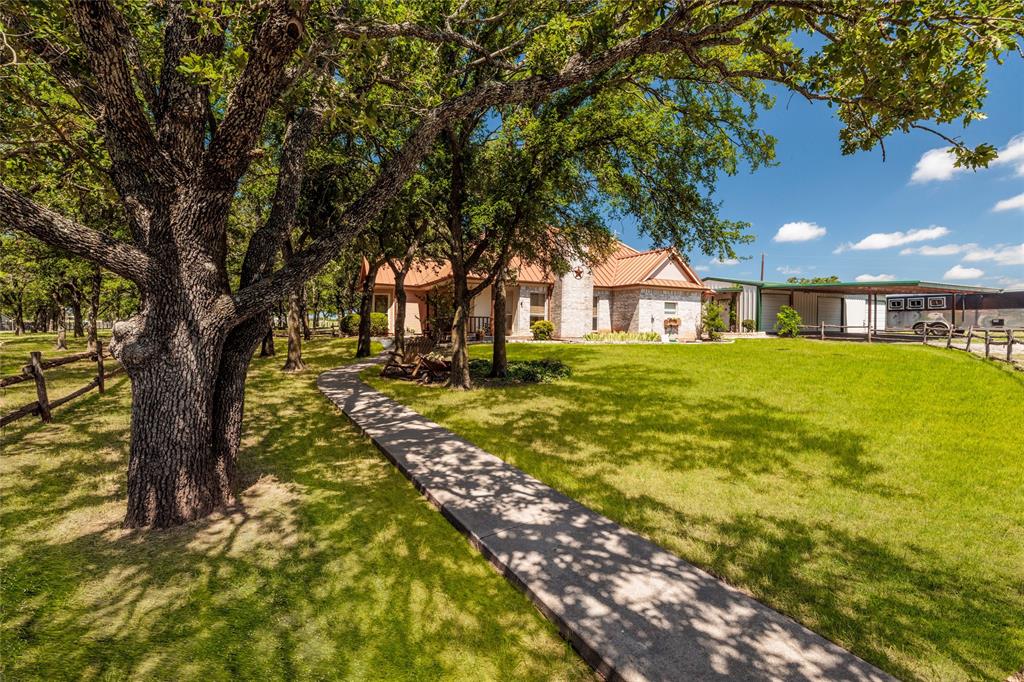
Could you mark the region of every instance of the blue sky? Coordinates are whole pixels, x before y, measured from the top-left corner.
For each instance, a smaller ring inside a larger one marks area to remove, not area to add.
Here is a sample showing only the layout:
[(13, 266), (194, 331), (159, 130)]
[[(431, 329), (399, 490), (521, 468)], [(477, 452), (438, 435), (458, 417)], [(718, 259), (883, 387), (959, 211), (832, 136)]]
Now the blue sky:
[[(839, 123), (826, 106), (780, 92), (774, 108), (761, 114), (760, 126), (778, 139), (776, 150), (779, 165), (720, 179), (717, 195), (723, 217), (750, 222), (756, 242), (738, 248), (739, 263), (718, 263), (703, 254), (689, 254), (703, 276), (757, 278), (761, 253), (766, 254), (765, 279), (783, 281), (790, 276), (838, 275), (843, 280), (874, 278), (950, 281), (1024, 289), (1024, 60), (1012, 57), (988, 71), (990, 91), (984, 110), (988, 118), (963, 129), (960, 125), (942, 127), (943, 133), (960, 137), (971, 146), (987, 141), (1004, 151), (1001, 161), (982, 171), (951, 171), (942, 139), (920, 130), (887, 138), (885, 163), (879, 150), (843, 157), (838, 140)], [(622, 240), (640, 249), (650, 245), (626, 220), (618, 226)]]

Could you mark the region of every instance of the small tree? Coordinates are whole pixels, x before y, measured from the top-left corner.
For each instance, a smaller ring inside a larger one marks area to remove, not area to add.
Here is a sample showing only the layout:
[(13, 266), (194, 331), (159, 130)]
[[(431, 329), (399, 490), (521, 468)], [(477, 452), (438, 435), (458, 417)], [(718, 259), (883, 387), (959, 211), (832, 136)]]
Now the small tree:
[(798, 312), (793, 308), (789, 306), (782, 306), (778, 314), (775, 326), (778, 335), (782, 337), (795, 337), (799, 335), (800, 327), (802, 324), (802, 319)]
[(723, 308), (717, 301), (711, 300), (703, 306), (702, 321), (702, 326), (710, 341), (719, 341), (722, 337), (722, 333), (725, 329), (725, 323), (722, 318)]

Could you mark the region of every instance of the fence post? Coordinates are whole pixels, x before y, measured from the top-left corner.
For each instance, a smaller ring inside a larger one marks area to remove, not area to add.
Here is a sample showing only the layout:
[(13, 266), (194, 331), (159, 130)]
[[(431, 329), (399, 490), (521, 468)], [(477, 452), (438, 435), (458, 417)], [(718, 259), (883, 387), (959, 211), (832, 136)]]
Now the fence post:
[(968, 329), (966, 340), (965, 350), (970, 352), (970, 348), (973, 334), (973, 326), (969, 326)]
[(41, 361), (41, 352), (33, 350), (30, 354), (29, 362), (33, 376), (34, 376), (37, 393), (38, 410), (40, 417), (43, 422), (51, 422), (51, 416)]
[(825, 325), (824, 321), (820, 321), (820, 338), (823, 342), (825, 339)]
[(1011, 363), (1012, 353), (1012, 349), (1014, 342), (1014, 331), (1012, 328), (1007, 331), (1007, 340), (1006, 361)]
[(929, 330), (927, 323), (926, 322), (922, 329), (922, 344), (927, 345), (928, 336)]
[(100, 394), (104, 393), (105, 388), (104, 379), (103, 344), (98, 338), (96, 341), (97, 365), (97, 382), (98, 390)]
[(954, 327), (951, 325), (949, 328), (947, 339), (947, 344), (946, 348), (949, 349), (952, 347), (952, 342), (954, 330)]
[(990, 353), (990, 332), (987, 328), (984, 334), (984, 339), (985, 357), (989, 359)]

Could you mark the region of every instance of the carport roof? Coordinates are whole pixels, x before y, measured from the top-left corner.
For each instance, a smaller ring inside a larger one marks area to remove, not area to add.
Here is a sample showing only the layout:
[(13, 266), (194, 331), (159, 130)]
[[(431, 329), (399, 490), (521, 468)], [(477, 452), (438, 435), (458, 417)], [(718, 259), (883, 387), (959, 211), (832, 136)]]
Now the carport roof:
[(718, 281), (756, 286), (765, 289), (775, 289), (788, 291), (829, 292), (848, 294), (917, 294), (940, 293), (998, 293), (1001, 289), (979, 286), (914, 280), (851, 282), (837, 282), (810, 284), (748, 280), (709, 276), (705, 280)]

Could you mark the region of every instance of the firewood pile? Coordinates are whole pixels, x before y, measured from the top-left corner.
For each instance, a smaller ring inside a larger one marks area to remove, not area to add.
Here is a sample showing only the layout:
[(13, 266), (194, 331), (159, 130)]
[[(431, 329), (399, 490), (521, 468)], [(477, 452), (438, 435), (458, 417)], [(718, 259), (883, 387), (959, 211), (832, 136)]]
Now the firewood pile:
[(438, 352), (435, 341), (428, 336), (411, 338), (406, 344), (404, 353), (393, 352), (381, 373), (385, 377), (414, 381), (423, 384), (442, 382), (446, 380), (450, 372), (451, 364), (450, 358)]

